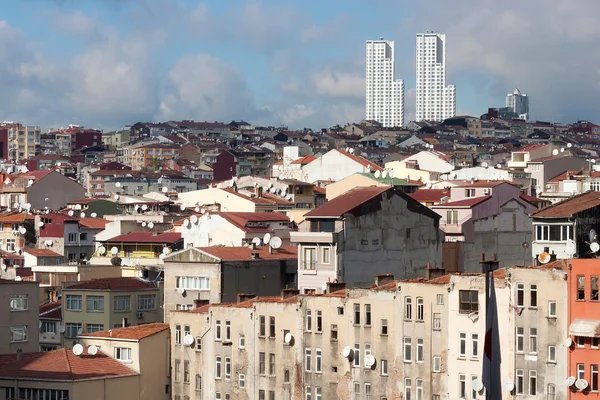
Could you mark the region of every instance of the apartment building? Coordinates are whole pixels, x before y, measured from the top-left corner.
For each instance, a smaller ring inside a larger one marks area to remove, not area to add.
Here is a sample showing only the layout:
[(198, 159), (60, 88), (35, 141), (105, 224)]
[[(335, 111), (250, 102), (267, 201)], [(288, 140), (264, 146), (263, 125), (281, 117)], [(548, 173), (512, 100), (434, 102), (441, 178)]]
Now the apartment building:
[(39, 300), (40, 297), (38, 283), (33, 282), (0, 279), (0, 354), (16, 353), (19, 349), (25, 352), (35, 352), (39, 351)]
[(14, 161), (25, 160), (36, 155), (40, 147), (40, 138), (41, 132), (39, 126), (24, 126), (19, 124), (2, 125), (8, 128), (8, 159)]

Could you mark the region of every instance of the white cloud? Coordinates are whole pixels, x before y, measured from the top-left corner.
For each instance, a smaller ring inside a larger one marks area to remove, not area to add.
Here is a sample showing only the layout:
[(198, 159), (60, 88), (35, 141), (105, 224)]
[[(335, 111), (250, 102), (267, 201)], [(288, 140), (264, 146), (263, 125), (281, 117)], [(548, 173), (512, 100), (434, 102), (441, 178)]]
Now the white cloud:
[(317, 95), (326, 97), (347, 98), (365, 98), (365, 80), (363, 75), (356, 72), (347, 72), (333, 71), (328, 68), (315, 72), (310, 75), (310, 83)]

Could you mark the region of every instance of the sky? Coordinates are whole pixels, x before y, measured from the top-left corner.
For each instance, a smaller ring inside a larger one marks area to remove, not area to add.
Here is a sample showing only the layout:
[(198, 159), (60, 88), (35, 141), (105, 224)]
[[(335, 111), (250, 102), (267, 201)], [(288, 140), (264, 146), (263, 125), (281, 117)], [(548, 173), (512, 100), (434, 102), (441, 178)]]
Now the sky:
[(365, 40), (382, 38), (395, 41), (396, 77), (405, 80), (405, 121), (415, 117), (415, 33), (434, 30), (447, 34), (447, 83), (457, 86), (457, 114), (481, 115), (490, 107), (504, 107), (505, 95), (516, 87), (530, 96), (530, 114), (533, 119), (566, 123), (583, 119), (600, 123), (600, 52), (597, 45), (600, 35), (600, 8), (595, 0), (578, 0), (574, 3), (561, 0), (427, 0), (326, 0), (216, 0), (203, 2), (187, 0), (17, 0), (3, 2), (0, 18), (0, 119), (54, 129), (72, 123), (92, 128), (117, 129), (136, 122), (186, 119), (229, 122), (242, 119), (260, 125), (318, 129), (364, 119)]

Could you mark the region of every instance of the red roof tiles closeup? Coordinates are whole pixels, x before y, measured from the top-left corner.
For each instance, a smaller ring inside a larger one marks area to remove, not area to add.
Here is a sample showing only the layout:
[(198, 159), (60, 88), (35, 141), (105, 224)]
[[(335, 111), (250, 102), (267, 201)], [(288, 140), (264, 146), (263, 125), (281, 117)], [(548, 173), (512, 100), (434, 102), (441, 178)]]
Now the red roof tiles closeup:
[(62, 290), (104, 290), (127, 291), (141, 290), (156, 289), (156, 287), (151, 283), (143, 281), (133, 277), (116, 277), (112, 278), (103, 278), (95, 279), (74, 284), (67, 287)]
[(158, 333), (169, 329), (169, 325), (162, 323), (153, 323), (151, 324), (147, 324), (114, 329), (91, 333), (82, 334), (81, 337), (106, 338), (115, 339), (136, 340), (140, 340)]
[(248, 229), (247, 226), (248, 223), (257, 222), (289, 222), (289, 218), (284, 214), (277, 212), (219, 212), (214, 214), (216, 214), (222, 217), (233, 224), (239, 228), (244, 230)]
[(43, 305), (41, 305), (39, 311), (39, 315), (40, 319), (62, 320), (62, 299), (57, 300), (59, 301), (47, 303)]

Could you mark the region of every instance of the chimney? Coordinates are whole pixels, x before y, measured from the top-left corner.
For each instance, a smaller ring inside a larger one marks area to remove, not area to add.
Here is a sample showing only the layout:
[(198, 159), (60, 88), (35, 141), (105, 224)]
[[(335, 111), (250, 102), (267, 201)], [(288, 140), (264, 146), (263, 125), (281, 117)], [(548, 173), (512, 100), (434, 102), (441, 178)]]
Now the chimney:
[(284, 299), (285, 299), (299, 295), (299, 290), (295, 288), (288, 288), (281, 291), (281, 298)]
[(251, 245), (252, 245), (252, 249), (255, 250), (256, 250), (257, 246), (256, 247), (256, 243), (252, 242)]
[(392, 274), (380, 274), (375, 277), (375, 285), (378, 286), (382, 286), (386, 284), (394, 281), (394, 275)]
[(326, 293), (332, 293), (337, 291), (344, 290), (346, 287), (344, 282), (338, 282), (335, 280), (332, 282), (327, 282), (327, 288)]
[(194, 304), (194, 308), (198, 308), (203, 306), (209, 304), (209, 300), (199, 299), (195, 299), (193, 303)]
[(262, 186), (258, 186), (257, 191), (257, 196), (258, 198), (262, 198), (263, 192), (263, 188)]
[(247, 294), (239, 293), (237, 296), (237, 303), (239, 303), (247, 301), (256, 297), (256, 295), (254, 294)]

